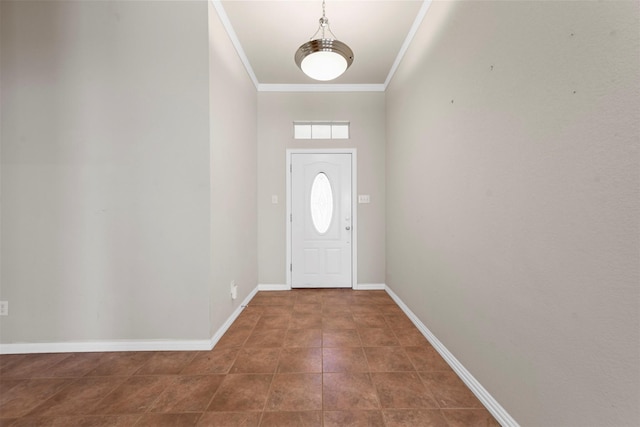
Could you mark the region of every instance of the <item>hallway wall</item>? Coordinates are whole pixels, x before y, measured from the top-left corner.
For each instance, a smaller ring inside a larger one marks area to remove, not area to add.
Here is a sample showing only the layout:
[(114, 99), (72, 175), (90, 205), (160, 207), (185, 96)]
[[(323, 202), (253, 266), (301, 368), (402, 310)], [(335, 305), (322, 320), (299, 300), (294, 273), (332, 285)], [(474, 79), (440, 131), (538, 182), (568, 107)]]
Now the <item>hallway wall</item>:
[(387, 284), (522, 426), (639, 425), (639, 356), (640, 210), (638, 156), (640, 104), (639, 11), (637, 2), (434, 2), (387, 92)]
[(9, 316), (1, 319), (1, 343), (179, 339), (209, 339), (210, 224), (209, 101), (207, 2), (57, 2), (1, 1), (1, 138), (2, 244), (0, 297), (10, 303)]
[[(257, 142), (257, 92), (234, 48), (213, 6), (209, 3), (210, 89), (210, 125), (211, 236), (210, 337), (218, 330), (233, 312), (257, 285)], [(238, 296), (235, 301), (230, 296), (231, 280), (238, 286)]]

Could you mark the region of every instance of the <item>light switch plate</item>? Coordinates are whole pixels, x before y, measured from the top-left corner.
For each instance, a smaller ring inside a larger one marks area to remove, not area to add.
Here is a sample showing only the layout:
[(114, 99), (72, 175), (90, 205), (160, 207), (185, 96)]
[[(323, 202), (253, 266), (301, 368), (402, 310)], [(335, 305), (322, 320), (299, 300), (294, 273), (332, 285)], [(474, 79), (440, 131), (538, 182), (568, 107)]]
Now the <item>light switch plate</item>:
[(9, 305), (8, 301), (0, 301), (0, 316), (8, 316), (9, 312), (8, 314)]
[(358, 203), (370, 203), (370, 195), (358, 195)]

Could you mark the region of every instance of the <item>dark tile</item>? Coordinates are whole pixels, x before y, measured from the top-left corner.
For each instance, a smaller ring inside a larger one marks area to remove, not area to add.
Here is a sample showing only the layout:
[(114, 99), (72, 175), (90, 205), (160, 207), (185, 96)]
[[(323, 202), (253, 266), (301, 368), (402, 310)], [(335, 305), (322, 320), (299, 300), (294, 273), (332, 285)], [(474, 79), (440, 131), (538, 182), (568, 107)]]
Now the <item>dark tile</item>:
[(353, 303), (351, 295), (344, 293), (340, 294), (324, 295), (323, 294), (321, 302), (323, 306), (323, 310), (329, 307), (341, 307), (348, 308)]
[(372, 372), (387, 372), (410, 371), (416, 371), (402, 347), (366, 347), (364, 350), (368, 361), (369, 367)]
[(224, 379), (207, 410), (207, 411), (226, 412), (262, 411), (266, 402), (268, 390), (272, 381), (273, 375), (267, 374), (228, 374)]
[(21, 427), (95, 427), (132, 427), (141, 418), (141, 414), (132, 414), (130, 415), (109, 415), (87, 416), (67, 416), (51, 418), (47, 417), (26, 417), (19, 419), (16, 423), (11, 425), (12, 427), (16, 426)]
[(296, 303), (293, 308), (294, 315), (299, 314), (320, 314), (322, 311), (322, 307), (320, 303), (313, 303), (309, 304), (301, 303), (300, 304)]
[(385, 317), (388, 325), (393, 329), (403, 329), (416, 328), (409, 318), (404, 314), (386, 314)]
[(391, 346), (399, 346), (400, 344), (392, 330), (388, 328), (370, 328), (366, 329), (360, 329), (358, 330), (363, 346), (368, 347)]
[(224, 375), (204, 375), (202, 376), (179, 376), (175, 380), (160, 396), (152, 405), (150, 411), (152, 412), (171, 413), (194, 412), (201, 412), (205, 410), (214, 394), (217, 390), (224, 379)]
[(171, 376), (135, 376), (129, 378), (97, 404), (92, 411), (93, 414), (130, 414), (147, 412), (150, 407), (158, 397), (167, 387), (171, 386), (175, 378)]
[(374, 306), (375, 305), (363, 304), (354, 304), (350, 306), (350, 310), (352, 314), (357, 315), (379, 314), (380, 313), (378, 307)]
[(318, 292), (299, 292), (295, 294), (295, 304), (320, 304), (322, 301), (322, 294)]
[(375, 388), (368, 373), (325, 373), (323, 376), (323, 410), (356, 410), (379, 409), (380, 407)]
[(378, 312), (384, 314), (393, 314), (397, 315), (404, 314), (404, 313), (401, 308), (394, 303), (394, 304), (382, 304), (377, 307), (378, 308)]
[(197, 426), (202, 427), (258, 427), (262, 413), (260, 412), (205, 412), (198, 422)]
[(338, 314), (351, 314), (351, 310), (349, 305), (343, 304), (327, 304), (323, 303), (322, 308), (322, 316), (326, 316)]
[(151, 356), (151, 352), (113, 352), (111, 353), (103, 353), (96, 362), (96, 367), (87, 373), (88, 376), (128, 376), (133, 374), (147, 362)]
[(369, 410), (367, 411), (324, 411), (324, 427), (343, 427), (347, 426), (352, 427), (384, 427), (384, 423), (381, 411)]
[(322, 343), (323, 347), (361, 347), (362, 345), (358, 332), (354, 329), (350, 330), (333, 330), (323, 331), (322, 339)]
[(256, 329), (249, 337), (245, 343), (245, 347), (271, 348), (276, 347), (282, 347), (287, 330), (285, 329), (272, 329), (258, 330)]
[(449, 427), (500, 427), (500, 425), (487, 410), (483, 408), (484, 409), (444, 409), (441, 411), (449, 425)]
[(368, 372), (369, 370), (366, 358), (363, 349), (360, 347), (338, 347), (336, 348), (323, 348), (322, 366), (323, 372)]
[(251, 328), (255, 327), (260, 318), (263, 313), (260, 313), (245, 309), (238, 317), (234, 320), (233, 325), (241, 328)]
[(322, 344), (322, 329), (305, 329), (297, 330), (289, 329), (286, 334), (284, 342), (284, 347), (320, 347)]
[(305, 411), (303, 412), (265, 412), (262, 417), (260, 427), (283, 427), (287, 426), (296, 427), (322, 427), (322, 411)]
[(0, 373), (4, 373), (7, 369), (11, 369), (18, 364), (23, 360), (24, 360), (27, 355), (25, 354), (7, 354), (5, 355), (0, 355)]
[(382, 408), (405, 409), (413, 408), (418, 409), (428, 409), (433, 408), (437, 409), (438, 405), (431, 393), (425, 386), (416, 372), (391, 372), (387, 373), (372, 373), (371, 375), (373, 382), (376, 387)]
[(369, 300), (372, 304), (385, 305), (397, 305), (387, 292), (383, 290), (378, 291), (370, 291)]
[(421, 346), (429, 343), (425, 337), (421, 334), (417, 328), (406, 328), (404, 329), (397, 329), (393, 330), (394, 333), (402, 346)]
[(293, 309), (293, 305), (264, 305), (266, 306), (262, 306), (263, 314), (263, 315), (286, 314), (292, 314)]
[[(217, 343), (214, 350), (203, 352), (140, 352), (0, 355), (0, 427), (10, 422), (15, 426), (131, 426), (135, 425), (270, 426), (447, 426), (498, 426), (497, 422), (451, 369), (386, 292), (339, 289), (306, 289), (281, 292), (259, 292)], [(48, 388), (41, 380), (67, 381), (58, 388)]]
[(156, 352), (150, 353), (150, 356), (146, 363), (134, 374), (138, 375), (167, 375), (180, 373), (184, 368), (197, 354), (197, 352), (183, 351), (185, 352), (178, 351), (174, 352)]
[(0, 378), (0, 396), (1, 396), (6, 393), (14, 387), (20, 384), (22, 384), (29, 380), (25, 379), (9, 379), (1, 377)]
[(13, 357), (7, 358), (7, 360), (0, 369), (0, 376), (4, 378), (21, 378), (25, 379), (32, 378), (37, 378), (47, 374), (50, 368), (70, 356), (68, 353), (53, 353), (49, 354), (39, 354), (13, 355), (22, 357)]
[(355, 323), (358, 328), (387, 328), (388, 326), (384, 316), (380, 314), (354, 314), (353, 319)]
[(425, 384), (432, 392), (441, 408), (482, 408), (483, 406), (477, 398), (458, 376), (453, 372), (419, 372), (420, 376)]
[(231, 374), (244, 373), (274, 373), (278, 364), (281, 348), (245, 348), (247, 347), (241, 349), (230, 371)]
[(387, 427), (413, 427), (417, 426), (426, 427), (448, 427), (447, 423), (439, 410), (384, 410), (383, 413)]
[(256, 325), (254, 330), (269, 329), (286, 329), (289, 327), (289, 323), (291, 319), (291, 314), (266, 314), (261, 316)]
[(273, 379), (266, 406), (266, 411), (310, 411), (322, 409), (322, 374), (306, 374), (276, 374)]
[(241, 346), (245, 343), (247, 339), (251, 334), (254, 328), (248, 327), (236, 327), (232, 326), (220, 339), (215, 345), (214, 349), (232, 348), (236, 348)]
[(295, 348), (285, 348), (281, 351), (277, 369), (278, 373), (322, 373), (322, 348), (306, 347), (297, 347)]
[[(265, 314), (265, 309), (269, 308), (271, 306), (259, 305), (251, 305), (251, 304), (243, 308), (242, 312), (239, 316), (239, 317), (245, 315), (257, 316), (258, 318), (262, 315)], [(255, 326), (255, 323), (252, 325), (244, 325), (244, 327), (251, 327)], [(257, 318), (254, 321), (257, 322)]]
[(95, 405), (112, 391), (119, 386), (125, 381), (126, 377), (86, 377), (77, 380), (70, 384), (52, 397), (45, 401), (29, 413), (29, 416), (46, 417), (53, 417), (89, 414)]
[(201, 415), (200, 413), (175, 413), (171, 414), (144, 414), (137, 423), (135, 427), (170, 427), (195, 426)]
[(324, 315), (322, 319), (322, 326), (323, 330), (337, 330), (356, 329), (356, 324), (351, 314), (334, 314), (332, 315)]
[(309, 314), (299, 313), (292, 316), (289, 326), (290, 329), (322, 329), (322, 318), (320, 314)]
[(254, 296), (250, 302), (250, 305), (280, 305), (284, 306), (293, 305), (295, 300), (293, 296), (290, 291), (271, 291), (269, 292), (259, 292)]
[(43, 373), (43, 376), (52, 377), (67, 377), (65, 378), (81, 377), (85, 375), (96, 367), (96, 365), (100, 359), (106, 353), (72, 353), (56, 364), (47, 369), (46, 373)]
[(373, 305), (392, 304), (396, 304), (387, 293), (382, 290), (378, 291), (354, 291), (353, 298), (354, 304), (366, 304)]
[(221, 374), (229, 372), (240, 350), (239, 348), (225, 348), (219, 349), (216, 347), (211, 351), (198, 353), (192, 361), (185, 366), (180, 374), (187, 375)]
[(451, 369), (444, 359), (440, 355), (432, 346), (425, 344), (425, 345), (413, 347), (405, 347), (405, 350), (412, 363), (417, 371), (422, 371), (426, 372), (431, 371), (451, 371)]
[(9, 418), (20, 417), (28, 413), (45, 400), (48, 399), (68, 386), (73, 381), (68, 379), (29, 379), (16, 384), (7, 391), (0, 395), (0, 414), (2, 414), (2, 418)]

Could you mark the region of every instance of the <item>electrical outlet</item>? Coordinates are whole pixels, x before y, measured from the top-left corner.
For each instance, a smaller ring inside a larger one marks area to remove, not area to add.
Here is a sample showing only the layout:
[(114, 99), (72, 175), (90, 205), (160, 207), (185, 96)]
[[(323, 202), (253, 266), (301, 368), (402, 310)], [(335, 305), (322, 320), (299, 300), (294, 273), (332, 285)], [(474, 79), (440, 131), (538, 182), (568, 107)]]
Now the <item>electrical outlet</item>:
[(234, 300), (237, 298), (238, 291), (238, 287), (235, 283), (235, 281), (231, 281), (230, 289), (231, 293), (231, 297), (233, 301)]
[(9, 312), (9, 302), (7, 301), (0, 301), (0, 316), (8, 316)]

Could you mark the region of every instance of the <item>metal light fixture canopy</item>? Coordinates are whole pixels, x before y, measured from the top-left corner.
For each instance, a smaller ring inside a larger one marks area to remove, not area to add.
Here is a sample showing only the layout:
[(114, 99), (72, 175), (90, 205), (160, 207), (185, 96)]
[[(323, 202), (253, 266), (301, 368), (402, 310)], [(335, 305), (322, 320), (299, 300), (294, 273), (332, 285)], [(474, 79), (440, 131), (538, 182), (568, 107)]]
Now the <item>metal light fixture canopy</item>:
[[(332, 80), (338, 77), (342, 74), (351, 66), (354, 57), (353, 52), (346, 44), (336, 39), (330, 28), (328, 19), (325, 15), (325, 1), (323, 0), (323, 15), (319, 20), (319, 28), (309, 41), (301, 45), (296, 52), (294, 58), (297, 65), (304, 73), (315, 80), (324, 81)], [(325, 32), (327, 31), (335, 38), (325, 38)], [(318, 33), (322, 33), (320, 38), (314, 38)]]

